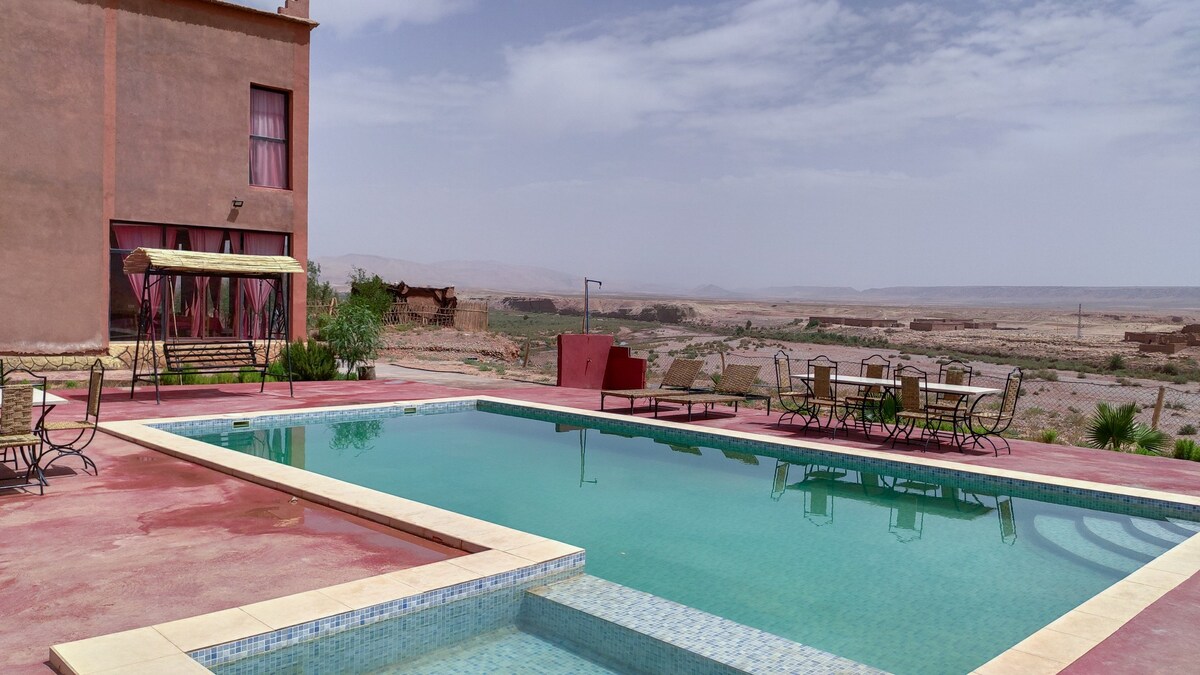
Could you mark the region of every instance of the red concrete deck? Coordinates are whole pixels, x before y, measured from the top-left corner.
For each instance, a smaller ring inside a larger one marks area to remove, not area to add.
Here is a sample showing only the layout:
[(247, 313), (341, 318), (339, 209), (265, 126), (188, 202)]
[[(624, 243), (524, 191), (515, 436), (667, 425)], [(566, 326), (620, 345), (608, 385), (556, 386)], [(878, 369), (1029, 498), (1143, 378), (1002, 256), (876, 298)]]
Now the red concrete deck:
[[(102, 469), (99, 478), (81, 473), (54, 477), (45, 497), (0, 493), (0, 605), (10, 617), (0, 635), (0, 672), (47, 672), (42, 663), (51, 644), (151, 624), (329, 585), (435, 559), (450, 554), (350, 516), (302, 502), (290, 505), (287, 495), (250, 484), (110, 438), (98, 438), (92, 454)], [(164, 388), (162, 405), (154, 405), (152, 390), (129, 400), (127, 392), (106, 392), (101, 419), (111, 420), (196, 415), (482, 394), (597, 410), (598, 392), (555, 388), (465, 389), (391, 380), (371, 382), (296, 383), (296, 398), (288, 398), (286, 386), (272, 385), (261, 395), (256, 384)], [(925, 455), (945, 460), (1200, 496), (1200, 463), (1015, 441), (1011, 456), (933, 448)], [(1072, 666), (1071, 672), (1185, 672), (1200, 662), (1200, 645), (1185, 631), (1200, 615), (1200, 575), (1172, 591)], [(797, 434), (760, 410), (743, 410), (739, 415), (719, 414), (695, 424), (767, 435), (830, 441), (828, 433)], [(893, 450), (854, 434), (834, 443), (906, 454), (920, 454), (916, 448)], [(83, 405), (83, 390), (55, 392), (74, 400), (53, 413), (62, 417), (70, 407)], [(671, 411), (662, 418), (682, 422), (685, 416)]]

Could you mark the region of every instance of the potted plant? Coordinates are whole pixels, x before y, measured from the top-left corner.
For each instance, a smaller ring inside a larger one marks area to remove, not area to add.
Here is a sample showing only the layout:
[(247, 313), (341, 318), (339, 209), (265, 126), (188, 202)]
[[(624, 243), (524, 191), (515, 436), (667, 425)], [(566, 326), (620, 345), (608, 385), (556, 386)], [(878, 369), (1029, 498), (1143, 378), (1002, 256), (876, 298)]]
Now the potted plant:
[(373, 363), (378, 356), (378, 351), (382, 346), (382, 323), (378, 315), (370, 308), (358, 303), (346, 303), (339, 310), (337, 314), (322, 331), (323, 336), (331, 349), (346, 366), (348, 373), (357, 373), (360, 379), (374, 379), (375, 375)]

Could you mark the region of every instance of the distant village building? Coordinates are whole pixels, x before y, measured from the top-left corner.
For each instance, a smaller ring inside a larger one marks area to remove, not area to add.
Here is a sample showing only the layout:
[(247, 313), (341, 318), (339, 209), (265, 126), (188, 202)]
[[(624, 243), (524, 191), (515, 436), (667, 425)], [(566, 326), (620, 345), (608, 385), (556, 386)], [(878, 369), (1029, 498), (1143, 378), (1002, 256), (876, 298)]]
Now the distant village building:
[(858, 327), (881, 327), (886, 328), (899, 327), (900, 323), (896, 320), (867, 318), (823, 316), (812, 316), (809, 321), (816, 321), (821, 325), (840, 325)]
[(909, 323), (909, 329), (917, 331), (954, 331), (968, 329), (984, 329), (995, 330), (998, 326), (997, 322), (938, 318), (918, 318)]
[[(0, 158), (0, 354), (104, 354), (113, 343), (134, 338), (140, 281), (122, 273), (121, 260), (133, 248), (149, 247), (242, 254), (288, 254), (303, 262), (307, 259), (309, 80), (310, 21), (308, 0), (286, 0), (276, 13), (210, 0), (5, 0), (0, 23)], [(228, 279), (181, 277), (158, 297), (158, 336), (249, 336), (266, 312), (249, 285)], [(305, 323), (305, 284), (298, 278), (289, 289), (291, 335), (302, 335)]]

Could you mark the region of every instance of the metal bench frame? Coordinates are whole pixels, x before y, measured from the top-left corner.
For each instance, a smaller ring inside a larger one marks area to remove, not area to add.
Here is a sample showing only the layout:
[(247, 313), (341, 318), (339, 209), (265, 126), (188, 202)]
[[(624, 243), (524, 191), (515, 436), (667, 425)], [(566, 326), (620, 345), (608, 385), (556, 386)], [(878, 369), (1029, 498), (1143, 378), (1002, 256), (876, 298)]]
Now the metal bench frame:
[[(282, 351), (289, 384), (289, 394), (294, 397), (291, 362), (286, 338), (288, 321), (284, 292), (283, 276), (219, 274), (231, 278), (258, 278), (268, 281), (273, 299), (264, 350), (260, 361), (255, 341), (247, 339), (235, 340), (162, 339), (162, 350), (165, 368), (160, 374), (157, 341), (155, 335), (151, 302), (151, 289), (176, 276), (211, 276), (203, 273), (192, 274), (176, 271), (161, 271), (151, 268), (144, 273), (142, 297), (138, 319), (138, 336), (135, 348), (130, 393), (132, 399), (138, 380), (154, 383), (156, 403), (161, 403), (159, 384), (162, 375), (178, 375), (181, 385), (185, 374), (192, 372), (207, 374), (240, 373), (248, 367), (261, 375), (260, 392), (264, 392), (273, 340), (282, 340), (285, 346)], [(144, 359), (149, 361), (149, 373), (143, 363)]]

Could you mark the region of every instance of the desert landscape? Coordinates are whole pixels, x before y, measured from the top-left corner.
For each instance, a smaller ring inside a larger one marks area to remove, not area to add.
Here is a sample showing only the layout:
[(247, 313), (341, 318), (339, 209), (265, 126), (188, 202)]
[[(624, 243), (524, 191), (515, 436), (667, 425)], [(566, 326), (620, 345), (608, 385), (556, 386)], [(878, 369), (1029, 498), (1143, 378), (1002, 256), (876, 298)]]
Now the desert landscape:
[[(592, 332), (607, 333), (648, 361), (652, 383), (675, 356), (704, 358), (706, 375), (719, 373), (724, 362), (760, 364), (760, 388), (767, 394), (774, 386), (774, 356), (782, 350), (797, 362), (822, 354), (841, 363), (842, 372), (857, 374), (860, 361), (873, 353), (885, 355), (894, 365), (913, 365), (936, 377), (940, 365), (952, 358), (971, 364), (977, 385), (1002, 388), (1008, 372), (1020, 365), (1025, 377), (1014, 436), (1083, 444), (1089, 415), (1098, 403), (1137, 403), (1139, 420), (1152, 425), (1161, 389), (1158, 427), (1171, 436), (1190, 436), (1200, 421), (1200, 346), (1183, 346), (1173, 354), (1146, 352), (1124, 339), (1127, 332), (1175, 334), (1200, 320), (1200, 311), (1177, 307), (1059, 307), (974, 304), (894, 304), (595, 294), (590, 299)], [(386, 361), (417, 368), (487, 373), (496, 377), (551, 383), (555, 381), (555, 335), (582, 330), (583, 298), (578, 294), (524, 294), (465, 290), (459, 296), (488, 303), (491, 330), (471, 332), (401, 325), (388, 333)], [(935, 319), (990, 327), (952, 330), (914, 330), (908, 326), (916, 319)], [(891, 320), (895, 325), (874, 327), (837, 325), (844, 319)]]

